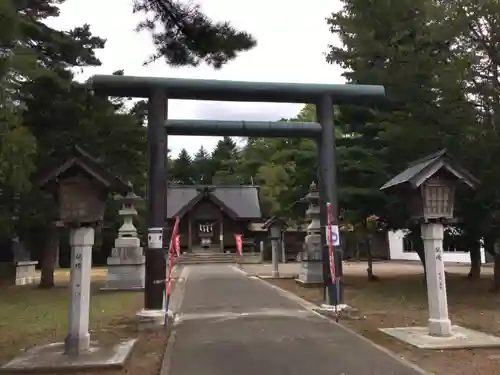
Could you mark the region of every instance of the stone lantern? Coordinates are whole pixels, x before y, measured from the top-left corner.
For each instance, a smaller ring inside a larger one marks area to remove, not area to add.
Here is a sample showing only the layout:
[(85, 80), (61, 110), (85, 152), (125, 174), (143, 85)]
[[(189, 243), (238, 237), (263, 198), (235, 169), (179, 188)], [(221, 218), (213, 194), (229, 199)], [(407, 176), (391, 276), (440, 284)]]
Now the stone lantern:
[(59, 220), (70, 229), (71, 261), (69, 331), (65, 341), (65, 354), (77, 355), (88, 351), (90, 347), (89, 324), (89, 310), (92, 255), (92, 249), (94, 242), (94, 228), (103, 218), (106, 206), (106, 200), (109, 193), (114, 192), (125, 194), (131, 189), (126, 183), (110, 172), (97, 161), (79, 147), (75, 145), (72, 157), (56, 168), (52, 169), (37, 182), (40, 187), (50, 192), (57, 198), (59, 205)]
[(323, 284), (323, 272), (322, 257), (321, 234), (320, 213), (319, 194), (319, 190), (315, 182), (312, 182), (309, 188), (309, 191), (305, 198), (309, 202), (309, 206), (306, 212), (306, 216), (310, 219), (310, 222), (306, 229), (308, 231), (304, 241), (301, 263), (301, 268), (297, 282), (301, 284), (308, 284), (310, 285)]
[(432, 336), (448, 337), (453, 334), (448, 312), (443, 256), (444, 224), (451, 222), (453, 218), (455, 189), (460, 185), (464, 185), (470, 188), (475, 189), (479, 181), (456, 163), (447, 155), (446, 150), (442, 150), (437, 153), (428, 156), (410, 164), (408, 168), (382, 186), (381, 190), (389, 190), (401, 195), (409, 202), (412, 218), (420, 222), (425, 255), (427, 289), (429, 310), (428, 333)]
[[(268, 230), (268, 234), (271, 241), (272, 249), (272, 277), (279, 278), (279, 270), (278, 266), (279, 262), (278, 250), (280, 246), (278, 245), (282, 244), (282, 234), (284, 230), (288, 227), (287, 223), (282, 219), (278, 218), (275, 216), (268, 220), (263, 224), (262, 229)], [(283, 262), (285, 254), (282, 254)]]
[(122, 202), (122, 208), (118, 211), (119, 216), (123, 217), (123, 224), (118, 231), (121, 237), (137, 237), (137, 231), (134, 225), (133, 220), (137, 213), (135, 206), (136, 203), (142, 200), (142, 198), (136, 195), (133, 191), (129, 191), (123, 198), (119, 198)]
[(122, 207), (118, 213), (123, 219), (123, 225), (119, 228), (118, 233), (111, 256), (107, 260), (108, 267), (107, 280), (105, 290), (143, 290), (145, 286), (145, 257), (138, 237), (136, 228), (133, 223), (134, 217), (138, 215), (134, 204), (142, 199), (130, 190), (124, 197), (119, 198), (122, 202)]

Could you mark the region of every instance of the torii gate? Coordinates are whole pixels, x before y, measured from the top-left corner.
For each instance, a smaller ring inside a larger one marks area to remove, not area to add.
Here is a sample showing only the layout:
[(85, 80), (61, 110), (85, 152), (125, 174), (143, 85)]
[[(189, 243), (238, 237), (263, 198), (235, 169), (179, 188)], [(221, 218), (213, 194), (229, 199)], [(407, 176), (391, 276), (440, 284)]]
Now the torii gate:
[[(88, 81), (95, 93), (109, 96), (147, 98), (148, 102), (148, 218), (149, 236), (163, 230), (166, 221), (167, 177), (166, 153), (168, 135), (242, 136), (249, 137), (308, 137), (316, 140), (318, 152), (318, 185), (320, 193), (320, 221), (323, 229), (327, 224), (326, 202), (333, 204), (333, 224), (338, 224), (338, 214), (333, 105), (338, 104), (371, 105), (381, 101), (386, 97), (384, 87), (375, 85), (333, 84), (279, 83), (143, 77), (110, 75), (95, 75)], [(304, 103), (316, 105), (317, 122), (311, 123), (182, 120), (168, 120), (168, 99), (204, 100), (244, 102)], [(150, 241), (146, 254), (145, 313), (164, 315), (163, 304), (164, 282), (166, 270), (162, 246)], [(326, 241), (326, 231), (322, 229), (321, 236), (323, 252), (323, 279), (329, 291), (328, 296), (336, 296), (337, 292), (331, 282), (328, 261), (328, 247)], [(335, 249), (337, 274), (342, 275), (341, 251), (339, 247)]]

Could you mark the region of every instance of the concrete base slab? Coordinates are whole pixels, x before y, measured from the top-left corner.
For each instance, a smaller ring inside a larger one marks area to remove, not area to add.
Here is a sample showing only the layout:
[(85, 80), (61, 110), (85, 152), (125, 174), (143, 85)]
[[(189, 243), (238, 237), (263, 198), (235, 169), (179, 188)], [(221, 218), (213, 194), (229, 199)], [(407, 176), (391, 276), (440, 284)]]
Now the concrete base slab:
[(475, 348), (500, 347), (500, 337), (491, 335), (459, 326), (452, 325), (452, 336), (448, 337), (429, 336), (427, 327), (400, 327), (379, 329), (383, 332), (393, 337), (416, 347), (423, 349), (452, 349)]
[(317, 312), (321, 314), (332, 318), (336, 318), (344, 320), (362, 320), (367, 318), (360, 314), (359, 310), (346, 304), (340, 304), (335, 307), (334, 305), (322, 304), (320, 307), (313, 309)]
[(304, 280), (297, 278), (295, 278), (296, 283), (302, 287), (309, 288), (315, 288), (319, 287), (324, 286), (324, 282), (323, 281), (319, 282), (304, 281)]
[(88, 352), (77, 356), (72, 356), (64, 354), (64, 343), (54, 343), (42, 346), (38, 346), (28, 350), (5, 365), (0, 368), (0, 372), (27, 372), (38, 373), (47, 372), (51, 373), (64, 370), (72, 370), (70, 371), (122, 368), (130, 354), (137, 339), (130, 339), (111, 346), (101, 346), (96, 342), (92, 342)]
[(156, 310), (142, 309), (135, 315), (137, 316), (139, 320), (139, 324), (143, 324), (150, 325), (148, 324), (162, 325), (164, 322), (165, 314), (168, 313), (164, 310)]
[(144, 292), (144, 287), (127, 287), (123, 288), (107, 287), (104, 287), (100, 288), (100, 291), (105, 292), (126, 292), (124, 291), (133, 292)]
[(344, 310), (350, 309), (351, 307), (346, 304), (340, 304), (336, 306), (335, 305), (321, 304), (318, 310), (323, 311), (334, 312), (338, 312)]
[(171, 310), (166, 311), (164, 310), (155, 310), (143, 309), (136, 314), (139, 320), (138, 322), (140, 330), (157, 329), (162, 328), (165, 323), (165, 317), (167, 317), (167, 321), (173, 318), (174, 314)]
[(263, 279), (267, 280), (278, 279), (294, 279), (298, 276), (294, 275), (289, 275), (279, 276), (275, 277), (271, 275), (264, 275), (258, 274), (257, 277)]

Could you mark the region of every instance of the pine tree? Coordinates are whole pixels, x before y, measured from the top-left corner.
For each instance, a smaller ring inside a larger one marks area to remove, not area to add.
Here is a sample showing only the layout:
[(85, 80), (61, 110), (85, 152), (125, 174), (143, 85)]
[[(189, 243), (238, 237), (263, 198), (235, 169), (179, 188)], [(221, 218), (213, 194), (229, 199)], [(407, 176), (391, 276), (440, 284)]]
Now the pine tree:
[(235, 141), (229, 137), (225, 137), (218, 142), (212, 154), (213, 182), (215, 184), (238, 184), (242, 183), (241, 178), (238, 173), (238, 167), (240, 155)]
[(202, 145), (197, 152), (194, 157), (193, 164), (193, 177), (194, 181), (198, 184), (210, 184), (212, 180), (212, 170), (211, 165), (212, 163), (210, 154)]
[(173, 163), (173, 167), (171, 171), (171, 179), (177, 183), (185, 185), (190, 185), (194, 183), (193, 174), (193, 163), (192, 158), (189, 154), (186, 149), (183, 148), (180, 152), (178, 156)]
[(170, 66), (196, 66), (203, 62), (216, 68), (220, 67), (237, 56), (237, 53), (249, 50), (255, 46), (256, 42), (250, 34), (236, 30), (227, 22), (214, 23), (201, 11), (199, 6), (191, 2), (187, 3), (177, 0), (134, 0), (134, 12), (144, 13), (146, 19), (138, 25), (137, 30), (148, 30), (151, 34), (157, 51), (148, 61), (154, 61), (163, 57)]

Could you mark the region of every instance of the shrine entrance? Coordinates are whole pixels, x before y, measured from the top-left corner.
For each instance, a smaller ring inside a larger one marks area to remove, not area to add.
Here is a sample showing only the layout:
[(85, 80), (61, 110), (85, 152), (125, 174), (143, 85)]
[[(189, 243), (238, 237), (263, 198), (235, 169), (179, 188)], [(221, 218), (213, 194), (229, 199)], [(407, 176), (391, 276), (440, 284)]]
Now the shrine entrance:
[(202, 248), (206, 249), (211, 248), (213, 242), (214, 232), (214, 223), (212, 222), (203, 221), (200, 223), (198, 223), (198, 228), (199, 246)]
[[(139, 97), (148, 99), (148, 226), (151, 233), (157, 233), (159, 228), (164, 228), (166, 220), (167, 180), (167, 170), (166, 159), (168, 135), (227, 136), (252, 137), (308, 137), (316, 140), (318, 153), (318, 186), (319, 190), (322, 258), (324, 284), (329, 290), (326, 296), (342, 295), (336, 288), (342, 286), (332, 284), (330, 276), (328, 260), (329, 256), (325, 230), (327, 222), (326, 202), (332, 203), (333, 209), (333, 224), (338, 224), (338, 215), (333, 105), (338, 104), (373, 105), (385, 98), (384, 86), (344, 84), (322, 84), (246, 82), (211, 80), (140, 77), (112, 75), (95, 75), (88, 81), (92, 88), (98, 94), (117, 97)], [(203, 100), (245, 102), (300, 103), (316, 105), (317, 122), (303, 123), (295, 122), (269, 122), (182, 120), (167, 120), (168, 99)], [(145, 310), (161, 310), (163, 303), (165, 271), (164, 251), (162, 246), (156, 242), (148, 245), (146, 256)], [(201, 241), (207, 244), (210, 240), (210, 225), (203, 224), (200, 228)], [(337, 274), (342, 275), (342, 267), (340, 246), (335, 246), (335, 255)], [(164, 232), (163, 237), (170, 237)], [(169, 241), (163, 238), (164, 244)]]

